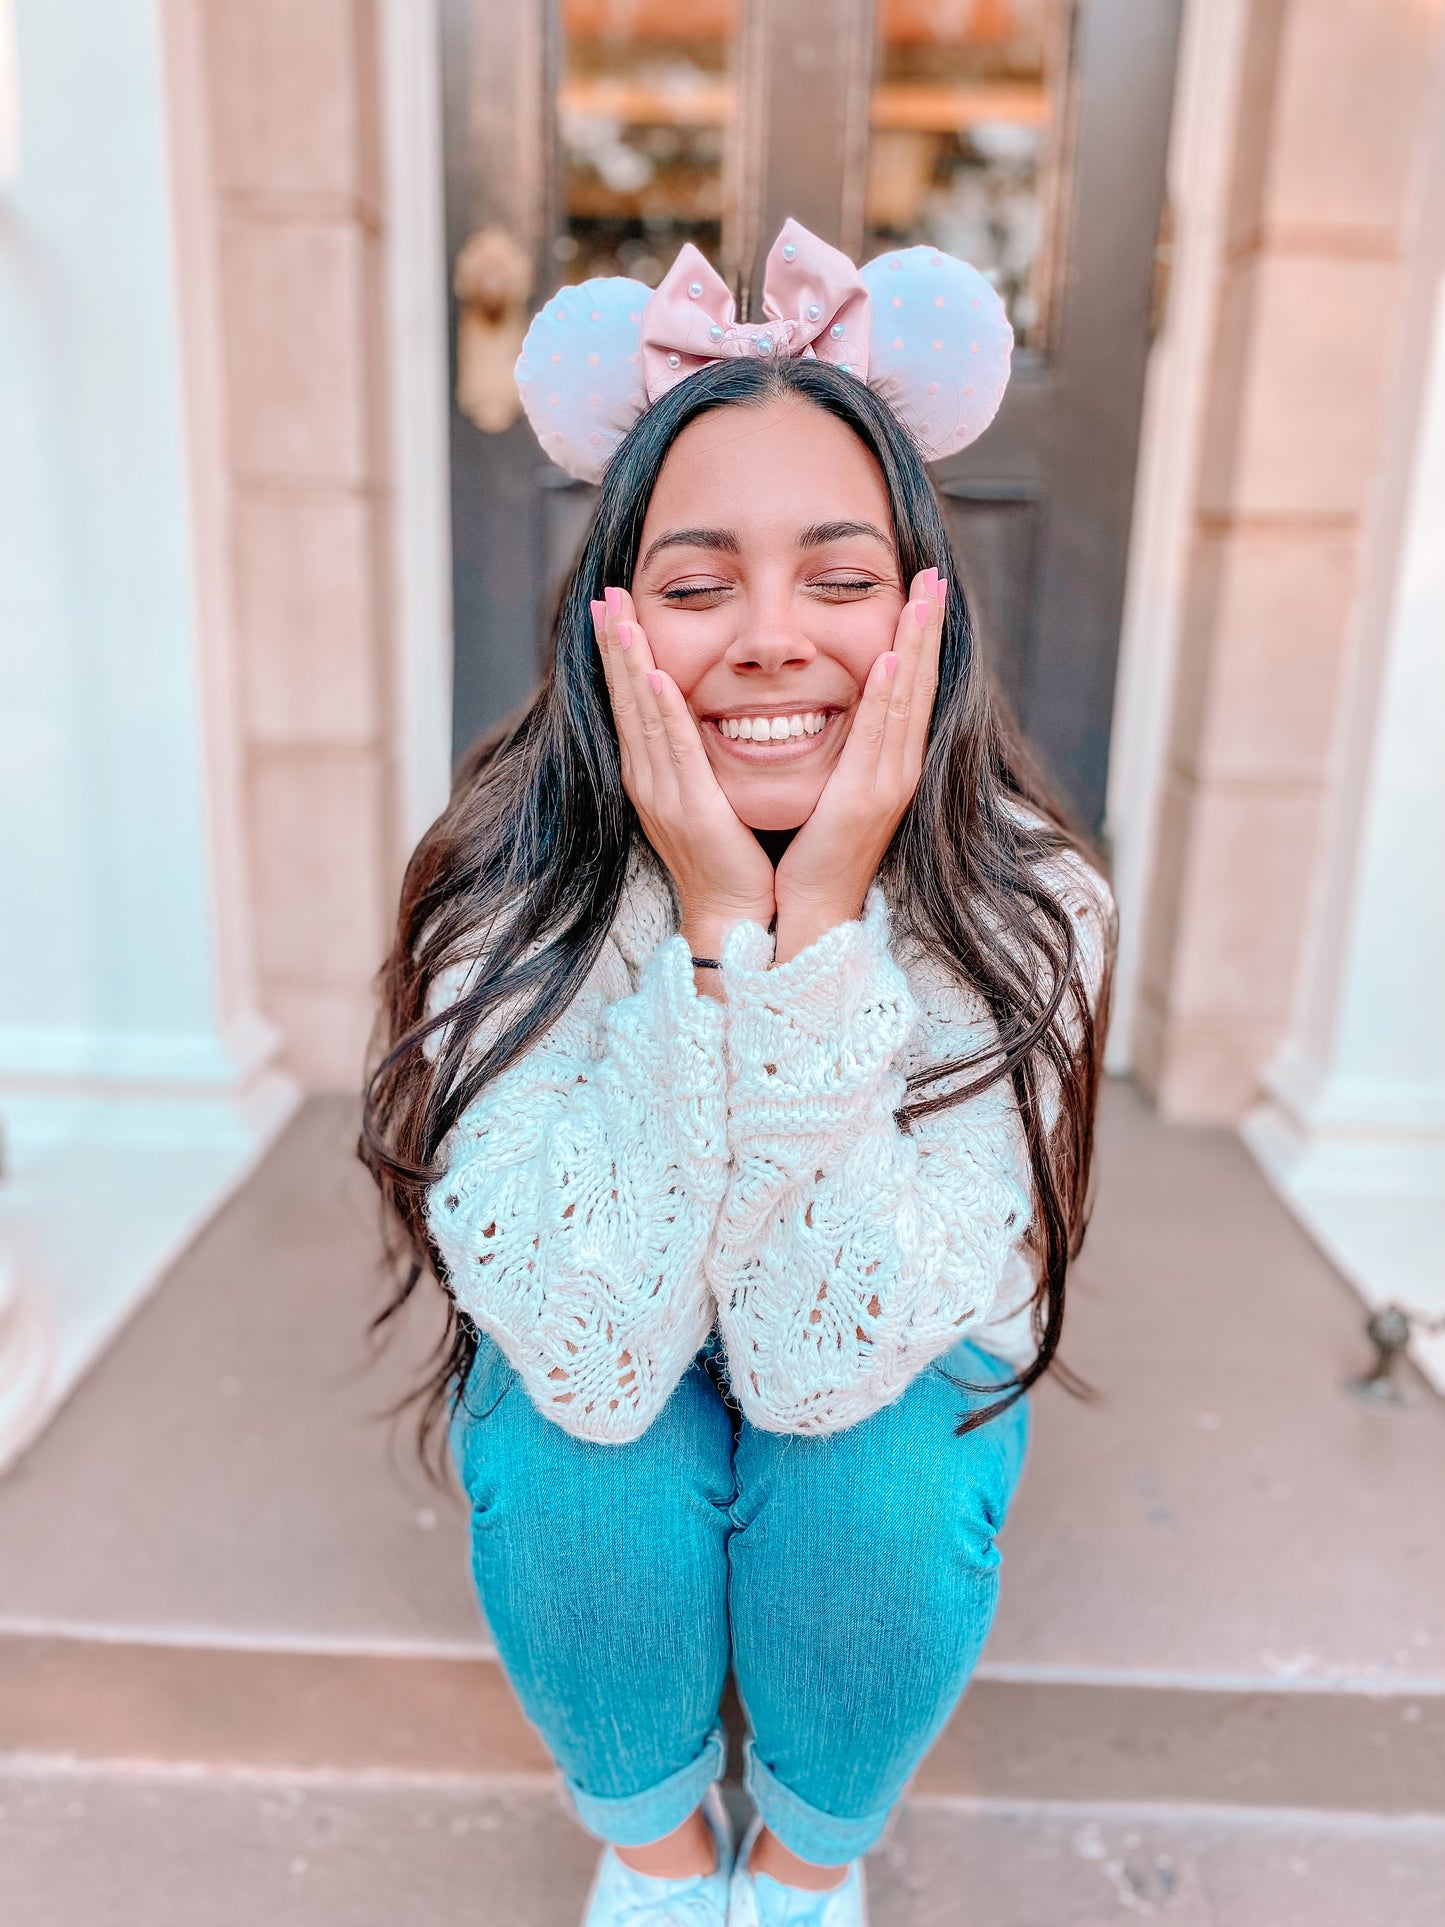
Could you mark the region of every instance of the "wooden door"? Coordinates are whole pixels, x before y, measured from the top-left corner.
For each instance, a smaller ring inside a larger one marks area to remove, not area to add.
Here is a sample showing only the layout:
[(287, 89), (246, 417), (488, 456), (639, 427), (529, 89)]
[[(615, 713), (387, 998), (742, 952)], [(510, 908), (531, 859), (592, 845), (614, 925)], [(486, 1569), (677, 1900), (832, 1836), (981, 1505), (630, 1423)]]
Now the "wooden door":
[[(560, 283), (618, 271), (655, 283), (684, 239), (695, 241), (743, 296), (787, 213), (860, 259), (923, 239), (970, 259), (993, 278), (1009, 305), (1019, 343), (1006, 404), (985, 438), (934, 471), (991, 667), (1026, 732), (1087, 823), (1101, 821), (1145, 364), (1151, 329), (1179, 0), (508, 0), (447, 0), (443, 33), (449, 242), (453, 260), (478, 230), (508, 236), (533, 283), (515, 323)], [(523, 418), (484, 429), (454, 404), (452, 428), (457, 752), (532, 689), (551, 603), (589, 511), (592, 492), (549, 466)]]

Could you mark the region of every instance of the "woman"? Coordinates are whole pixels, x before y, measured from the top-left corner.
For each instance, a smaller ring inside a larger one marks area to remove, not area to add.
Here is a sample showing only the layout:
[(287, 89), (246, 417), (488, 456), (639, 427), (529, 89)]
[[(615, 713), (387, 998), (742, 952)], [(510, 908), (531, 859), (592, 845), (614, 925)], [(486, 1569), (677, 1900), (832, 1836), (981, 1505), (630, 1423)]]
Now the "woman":
[[(1055, 1361), (1068, 1264), (1082, 1236), (1113, 916), (1108, 890), (992, 703), (924, 462), (981, 433), (1003, 393), (1010, 336), (993, 292), (963, 263), (917, 248), (861, 271), (790, 222), (770, 256), (764, 322), (745, 327), (702, 257), (688, 248), (655, 295), (626, 281), (563, 290), (533, 323), (518, 378), (544, 448), (602, 492), (557, 618), (552, 667), (523, 715), (474, 754), (410, 867), (385, 984), (385, 1052), (370, 1085), (364, 1151), (411, 1242), (404, 1298), (428, 1269), (448, 1287), (454, 1342), (430, 1390), (472, 1504), (473, 1570), (501, 1658), (584, 1823), (605, 1842), (586, 1924), (861, 1923), (861, 1860), (970, 1677), (994, 1612), (1000, 1527), (1025, 1453), (1028, 1387)], [(715, 1787), (725, 1759), (718, 1704), (731, 1667), (748, 1720), (744, 1779), (758, 1812), (736, 1857)]]

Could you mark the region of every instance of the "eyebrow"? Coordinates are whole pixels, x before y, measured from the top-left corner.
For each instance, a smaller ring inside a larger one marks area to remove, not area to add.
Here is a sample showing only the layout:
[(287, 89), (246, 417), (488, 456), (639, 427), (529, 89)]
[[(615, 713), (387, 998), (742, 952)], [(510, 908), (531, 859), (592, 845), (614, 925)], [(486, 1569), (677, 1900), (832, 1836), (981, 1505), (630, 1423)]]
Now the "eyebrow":
[(735, 532), (722, 528), (693, 527), (670, 531), (655, 539), (645, 553), (641, 565), (644, 570), (659, 553), (673, 547), (694, 547), (735, 554), (740, 553), (741, 545)]
[[(692, 547), (733, 554), (741, 553), (741, 545), (736, 532), (723, 528), (694, 527), (668, 531), (651, 543), (642, 560), (641, 568), (646, 569), (657, 555), (671, 548)], [(798, 547), (804, 549), (817, 548), (836, 541), (859, 536), (872, 539), (892, 553), (894, 544), (877, 526), (865, 521), (839, 520), (809, 526), (799, 533)]]
[(851, 537), (860, 536), (873, 539), (892, 553), (894, 544), (877, 526), (865, 521), (839, 520), (810, 526), (800, 533), (797, 544), (801, 548), (814, 548)]

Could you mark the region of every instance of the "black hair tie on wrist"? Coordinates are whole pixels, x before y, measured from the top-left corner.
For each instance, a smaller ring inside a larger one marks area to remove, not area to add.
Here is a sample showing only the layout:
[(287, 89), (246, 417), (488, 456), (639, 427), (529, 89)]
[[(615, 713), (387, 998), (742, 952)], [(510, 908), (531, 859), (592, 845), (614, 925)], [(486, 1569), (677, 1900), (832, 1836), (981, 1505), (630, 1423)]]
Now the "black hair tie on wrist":
[(717, 960), (711, 958), (691, 956), (691, 964), (696, 969), (722, 969), (721, 963)]

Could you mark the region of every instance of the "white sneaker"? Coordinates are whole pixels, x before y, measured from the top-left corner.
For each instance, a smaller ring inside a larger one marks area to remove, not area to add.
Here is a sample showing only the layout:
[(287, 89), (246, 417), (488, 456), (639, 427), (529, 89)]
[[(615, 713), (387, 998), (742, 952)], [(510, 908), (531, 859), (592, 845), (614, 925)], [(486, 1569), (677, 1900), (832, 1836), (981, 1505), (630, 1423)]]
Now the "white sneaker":
[(750, 1851), (762, 1826), (761, 1817), (754, 1817), (739, 1848), (729, 1889), (727, 1927), (867, 1927), (866, 1891), (861, 1860), (851, 1861), (845, 1880), (835, 1888), (817, 1893), (788, 1886), (763, 1873), (752, 1874), (746, 1866)]
[(642, 1874), (625, 1865), (610, 1845), (604, 1849), (588, 1897), (581, 1927), (726, 1927), (732, 1855), (731, 1834), (720, 1789), (715, 1783), (705, 1793), (701, 1808), (717, 1845), (718, 1867), (713, 1874), (670, 1879)]

